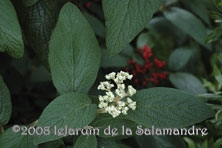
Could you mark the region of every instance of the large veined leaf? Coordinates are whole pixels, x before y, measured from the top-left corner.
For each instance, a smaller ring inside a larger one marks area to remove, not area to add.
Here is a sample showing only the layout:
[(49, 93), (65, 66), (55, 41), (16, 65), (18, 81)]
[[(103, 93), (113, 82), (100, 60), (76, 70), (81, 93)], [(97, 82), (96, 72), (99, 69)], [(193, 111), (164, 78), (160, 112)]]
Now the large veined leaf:
[(186, 33), (191, 37), (204, 46), (206, 46), (205, 41), (205, 40), (207, 36), (207, 31), (203, 23), (195, 16), (191, 13), (183, 9), (174, 7), (172, 7), (165, 11), (164, 10), (164, 14), (167, 19), (173, 24), (177, 27), (179, 28)]
[(118, 53), (122, 50), (123, 50), (126, 45), (147, 25), (153, 15), (164, 1), (162, 0), (158, 0), (154, 1), (150, 0), (126, 0), (122, 1), (114, 0), (104, 0), (102, 1), (103, 5), (103, 9), (105, 17), (106, 23), (106, 44), (111, 55), (117, 54)]
[(177, 88), (181, 90), (189, 92), (195, 94), (199, 94), (206, 93), (206, 90), (201, 82), (198, 78), (191, 74), (183, 72), (178, 72), (174, 74), (172, 74), (174, 73), (170, 74), (169, 78), (172, 84)]
[[(90, 99), (86, 96), (82, 94), (73, 93), (69, 93), (58, 97), (45, 108), (41, 116), (37, 125), (37, 126), (46, 127), (50, 127), (49, 130), (48, 134), (42, 134), (38, 136), (37, 134), (34, 139), (34, 140), (36, 144), (42, 143), (55, 140), (65, 136), (71, 135), (75, 135), (76, 133), (76, 129), (79, 128), (83, 128), (87, 125), (94, 119), (96, 115), (97, 107), (95, 104), (91, 104), (91, 103)], [(69, 129), (74, 129), (69, 134)], [(62, 129), (64, 130), (59, 130)]]
[(75, 146), (74, 144), (74, 148), (89, 148), (87, 147), (93, 148), (97, 148), (97, 139), (95, 135), (87, 135), (89, 136), (85, 135), (80, 135), (76, 141)]
[(152, 126), (160, 128), (170, 128), (175, 127), (179, 128), (195, 124), (200, 122), (212, 116), (213, 116), (213, 111), (201, 101), (194, 96), (188, 93), (178, 90), (170, 88), (163, 88), (153, 88), (141, 90), (136, 93), (133, 97), (137, 104), (135, 111), (130, 111), (126, 117), (131, 120), (137, 123), (145, 126), (150, 128)]
[[(22, 126), (17, 126), (17, 128), (11, 127), (4, 132), (4, 133), (0, 135), (0, 147), (3, 148), (37, 148), (38, 146), (33, 144), (33, 136), (30, 136), (28, 133), (28, 131), (24, 133), (28, 134), (26, 135), (22, 135), (22, 129), (21, 131)], [(15, 130), (19, 128), (20, 128), (20, 131), (18, 132), (16, 132), (12, 130), (14, 128)]]
[(24, 45), (23, 43), (21, 30), (19, 24), (15, 10), (10, 0), (1, 0), (0, 3), (0, 39), (1, 37), (0, 44), (0, 52), (8, 51), (6, 52), (11, 56), (15, 58), (19, 58), (23, 56), (24, 49)]
[(10, 94), (8, 89), (1, 76), (0, 77), (0, 126), (7, 124), (11, 116), (12, 109), (11, 100)]
[(121, 139), (128, 138), (135, 135), (135, 133), (137, 125), (136, 123), (126, 119), (120, 118), (122, 117), (114, 118), (108, 114), (103, 114), (98, 116), (97, 116), (93, 122), (90, 125), (94, 127), (95, 128), (99, 129), (99, 137), (108, 138), (117, 139)]
[[(22, 23), (22, 28), (24, 32), (25, 37), (29, 44), (33, 49), (44, 64), (48, 66), (48, 55), (49, 51), (48, 47), (51, 34), (54, 27), (55, 26), (58, 15), (58, 6), (57, 1), (53, 0), (40, 0), (36, 2), (32, 0), (23, 0), (27, 3), (20, 7), (18, 10), (19, 17)], [(31, 5), (32, 3), (32, 6), (26, 7), (26, 5)], [(31, 4), (28, 3), (30, 2)]]
[(83, 16), (77, 7), (70, 3), (66, 3), (63, 7), (60, 12), (58, 21), (54, 31), (51, 38), (49, 46), (49, 61), (52, 77), (53, 82), (55, 86), (60, 94), (77, 91), (78, 92), (87, 93), (90, 88), (94, 82), (96, 78), (100, 63), (101, 57), (101, 52), (97, 41), (92, 29)]

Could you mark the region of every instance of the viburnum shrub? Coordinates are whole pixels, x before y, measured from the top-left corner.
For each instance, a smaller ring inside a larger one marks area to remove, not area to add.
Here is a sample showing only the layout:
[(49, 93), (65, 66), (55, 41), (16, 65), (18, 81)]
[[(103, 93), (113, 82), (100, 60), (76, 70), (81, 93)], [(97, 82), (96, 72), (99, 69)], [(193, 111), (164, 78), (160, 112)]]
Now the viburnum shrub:
[(132, 59), (128, 60), (128, 66), (124, 69), (127, 71), (128, 71), (133, 74), (134, 78), (133, 80), (135, 84), (138, 84), (142, 86), (147, 86), (148, 83), (151, 83), (155, 85), (158, 85), (159, 83), (167, 78), (167, 73), (164, 69), (166, 65), (166, 62), (164, 61), (159, 60), (159, 59), (154, 57), (152, 51), (148, 46), (149, 45), (144, 45), (144, 47), (142, 48), (138, 48), (138, 51), (140, 55), (141, 55), (144, 62), (144, 63), (145, 64), (141, 65)]
[[(208, 9), (215, 9), (220, 18), (221, 6), (221, 0), (213, 0), (216, 7), (212, 7), (207, 1), (197, 0), (193, 2), (185, 0), (174, 1), (154, 0), (25, 0), (0, 0), (0, 148), (58, 148), (62, 147), (87, 148), (112, 148), (177, 147), (184, 148), (193, 146), (192, 140), (203, 143), (195, 144), (199, 147), (208, 145), (213, 148), (219, 148), (221, 141), (221, 99), (221, 93), (209, 94), (199, 78), (204, 78), (207, 88), (212, 88), (208, 79), (213, 71), (217, 84), (213, 88), (221, 88), (221, 58), (214, 55), (221, 52), (221, 43), (218, 43), (221, 36), (221, 27), (212, 33), (208, 40), (213, 42), (207, 44), (206, 40), (209, 30), (213, 30), (216, 26), (208, 15)], [(192, 130), (181, 136), (180, 130)], [(162, 133), (162, 129), (174, 131)], [(222, 19), (216, 19), (218, 23)]]

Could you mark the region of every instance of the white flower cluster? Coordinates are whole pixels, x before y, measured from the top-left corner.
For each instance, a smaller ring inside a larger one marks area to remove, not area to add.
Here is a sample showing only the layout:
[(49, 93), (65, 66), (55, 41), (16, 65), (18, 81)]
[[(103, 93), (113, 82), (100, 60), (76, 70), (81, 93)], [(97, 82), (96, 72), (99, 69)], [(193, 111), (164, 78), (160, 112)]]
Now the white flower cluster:
[[(121, 113), (126, 114), (129, 109), (135, 110), (136, 108), (136, 102), (132, 101), (130, 97), (136, 93), (136, 91), (131, 85), (127, 86), (127, 90), (126, 92), (126, 87), (124, 83), (123, 82), (128, 79), (131, 80), (133, 76), (126, 72), (121, 71), (117, 73), (113, 72), (105, 76), (107, 80), (113, 80), (116, 84), (116, 89), (113, 91), (111, 90), (115, 88), (114, 84), (113, 84), (108, 81), (100, 82), (100, 84), (98, 87), (99, 90), (104, 90), (106, 91), (106, 95), (102, 96), (99, 96), (99, 100), (100, 102), (98, 106), (103, 113), (108, 113), (112, 115), (113, 117), (114, 118), (120, 115)], [(121, 99), (125, 98), (126, 96), (126, 102), (121, 100)]]

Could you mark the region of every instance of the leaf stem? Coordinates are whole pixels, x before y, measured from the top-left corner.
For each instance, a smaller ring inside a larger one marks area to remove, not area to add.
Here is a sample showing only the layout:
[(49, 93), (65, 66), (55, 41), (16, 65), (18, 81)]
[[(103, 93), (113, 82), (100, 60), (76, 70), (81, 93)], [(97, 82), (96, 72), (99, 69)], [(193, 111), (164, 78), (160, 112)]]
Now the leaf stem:
[(28, 125), (29, 126), (36, 126), (38, 122), (38, 120), (35, 121)]

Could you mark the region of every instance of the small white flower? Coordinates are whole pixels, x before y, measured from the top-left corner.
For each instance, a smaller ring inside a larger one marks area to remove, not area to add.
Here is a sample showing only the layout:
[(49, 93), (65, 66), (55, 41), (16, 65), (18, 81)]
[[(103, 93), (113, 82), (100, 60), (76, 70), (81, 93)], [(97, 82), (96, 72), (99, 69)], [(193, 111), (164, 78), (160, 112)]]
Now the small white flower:
[(115, 98), (114, 94), (111, 92), (106, 92), (107, 100), (109, 102), (113, 102), (113, 101)]
[(108, 106), (108, 103), (102, 102), (100, 102), (99, 107), (100, 108), (104, 108)]
[(106, 79), (108, 80), (115, 79), (116, 73), (114, 72), (111, 73), (105, 76)]
[(117, 84), (117, 88), (123, 90), (125, 89), (125, 84)]
[(137, 109), (136, 108), (136, 102), (133, 102), (127, 105), (133, 110)]
[(118, 101), (117, 104), (121, 107), (123, 107), (127, 104), (126, 103), (122, 101)]
[(105, 86), (104, 85), (101, 81), (100, 84), (97, 88), (99, 90), (105, 90)]
[(134, 89), (130, 84), (128, 87), (128, 94), (131, 96), (135, 94), (136, 93), (136, 89)]
[(127, 104), (128, 102), (129, 104), (133, 102), (128, 96), (127, 100)]
[(99, 95), (99, 100), (100, 102), (104, 101), (104, 100), (103, 96)]
[(122, 107), (122, 113), (126, 115), (128, 110), (130, 109), (128, 107), (124, 107), (123, 109)]
[[(117, 87), (113, 93), (112, 90), (113, 86), (114, 88), (114, 84), (110, 83), (110, 81), (108, 81), (100, 82), (100, 85), (98, 87), (99, 90), (105, 90), (106, 92), (106, 94), (102, 96), (100, 94), (99, 99), (100, 102), (98, 106), (101, 109), (103, 109), (103, 112), (109, 113), (114, 118), (118, 116), (122, 113), (122, 114), (126, 115), (128, 110), (130, 109), (135, 110), (136, 108), (136, 102), (133, 102), (129, 97), (135, 94), (137, 92), (136, 91), (130, 84), (127, 88), (127, 93), (126, 91), (126, 87), (124, 83), (123, 83), (126, 79), (130, 79), (131, 80), (133, 76), (126, 72), (122, 71), (121, 71), (117, 73), (113, 72), (105, 76), (107, 80), (113, 80), (116, 84)], [(127, 101), (122, 101), (121, 99), (125, 98), (126, 97), (127, 97)]]
[(127, 79), (128, 78), (130, 81), (133, 77), (133, 75), (128, 75)]

